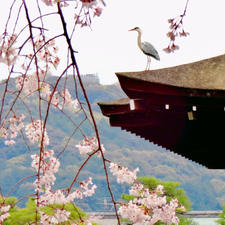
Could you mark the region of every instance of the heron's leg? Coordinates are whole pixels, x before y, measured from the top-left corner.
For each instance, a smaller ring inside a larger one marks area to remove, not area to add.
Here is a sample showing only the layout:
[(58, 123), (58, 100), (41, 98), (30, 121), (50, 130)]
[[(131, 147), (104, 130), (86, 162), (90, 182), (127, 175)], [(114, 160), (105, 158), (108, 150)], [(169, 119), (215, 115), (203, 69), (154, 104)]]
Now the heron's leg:
[(150, 56), (147, 56), (147, 63), (146, 70), (150, 70), (150, 66), (151, 60)]
[(147, 71), (148, 69), (149, 60), (149, 56), (147, 56), (147, 62), (145, 70)]

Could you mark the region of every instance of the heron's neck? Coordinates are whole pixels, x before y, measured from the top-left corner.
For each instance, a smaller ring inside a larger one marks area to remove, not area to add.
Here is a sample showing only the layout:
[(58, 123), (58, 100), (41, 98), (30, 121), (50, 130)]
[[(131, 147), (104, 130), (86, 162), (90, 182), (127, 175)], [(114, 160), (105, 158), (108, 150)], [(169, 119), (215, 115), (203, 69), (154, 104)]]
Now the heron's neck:
[(137, 40), (138, 45), (141, 49), (141, 35), (142, 35), (141, 31), (138, 31), (138, 35)]

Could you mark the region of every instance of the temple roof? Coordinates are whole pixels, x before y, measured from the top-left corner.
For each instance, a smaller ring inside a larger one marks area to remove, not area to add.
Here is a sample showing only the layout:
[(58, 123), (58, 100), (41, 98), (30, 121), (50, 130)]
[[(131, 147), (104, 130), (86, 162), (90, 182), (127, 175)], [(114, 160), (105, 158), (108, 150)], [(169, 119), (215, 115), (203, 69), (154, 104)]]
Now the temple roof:
[(170, 85), (179, 87), (197, 89), (221, 90), (225, 90), (225, 54), (222, 55), (192, 63), (180, 65), (178, 66), (149, 71), (129, 72), (124, 72), (116, 73), (117, 76), (121, 76), (128, 77), (134, 80), (142, 80), (146, 82), (150, 82), (154, 83)]
[(225, 55), (219, 56), (188, 64), (162, 69), (150, 71), (130, 72), (116, 73), (120, 83), (121, 87), (128, 97), (107, 102), (98, 103), (104, 116), (109, 117), (110, 126), (118, 126), (122, 129), (131, 132), (156, 144), (196, 162), (211, 168), (225, 168), (225, 69)]

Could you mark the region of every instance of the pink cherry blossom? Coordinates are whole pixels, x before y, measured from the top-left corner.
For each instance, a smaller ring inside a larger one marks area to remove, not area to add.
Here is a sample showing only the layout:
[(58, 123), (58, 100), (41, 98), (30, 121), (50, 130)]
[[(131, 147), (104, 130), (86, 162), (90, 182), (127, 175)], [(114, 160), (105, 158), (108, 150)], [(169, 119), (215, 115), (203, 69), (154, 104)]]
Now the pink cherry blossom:
[(48, 91), (48, 98), (47, 100), (49, 101), (51, 96), (51, 104), (55, 107), (61, 110), (63, 110), (63, 108), (67, 108), (71, 110), (76, 110), (78, 108), (79, 104), (79, 103), (77, 99), (73, 99), (68, 89), (65, 89), (60, 93), (57, 91), (54, 92), (52, 97), (52, 93), (50, 93), (50, 95)]
[(6, 140), (5, 143), (5, 145), (9, 145), (7, 146), (14, 145), (16, 142), (13, 140)]
[(54, 39), (49, 41), (43, 38), (43, 37), (39, 37), (34, 43), (37, 53), (36, 55), (38, 59), (38, 61), (41, 61), (45, 63), (45, 69), (48, 69), (48, 64), (52, 64), (56, 69), (60, 61), (59, 57), (57, 56), (58, 48), (56, 45), (55, 41)]
[(141, 207), (135, 204), (131, 201), (128, 204), (124, 205), (119, 208), (118, 212), (123, 218), (131, 220), (134, 224), (143, 224), (150, 219), (150, 216), (148, 215), (146, 215), (145, 210)]
[(0, 135), (6, 139), (5, 141), (5, 145), (13, 145), (15, 144), (15, 140), (14, 140), (18, 135), (21, 130), (24, 126), (23, 121), (25, 117), (24, 114), (22, 114), (18, 116), (15, 113), (10, 119), (6, 120), (4, 124), (0, 129)]
[[(56, 91), (53, 93), (51, 93), (52, 97), (51, 98), (51, 104), (55, 107), (61, 109), (62, 109), (60, 105), (59, 104), (59, 99), (58, 92)], [(50, 99), (50, 96), (49, 97)]]
[[(27, 44), (26, 52), (22, 55), (20, 55), (20, 59), (23, 60), (20, 65), (23, 70), (25, 75), (34, 73), (36, 75), (38, 71), (38, 73), (46, 75), (46, 72), (50, 70), (52, 67), (56, 70), (60, 62), (60, 59), (58, 55), (58, 47), (56, 44), (54, 39), (49, 39), (42, 34), (42, 35), (37, 36), (39, 37), (33, 39), (33, 41), (30, 40)], [(38, 79), (41, 83), (44, 79)], [(42, 86), (36, 82), (36, 85), (39, 85), (40, 88)], [(31, 82), (27, 83), (31, 85)], [(37, 72), (37, 68), (38, 66), (38, 70)], [(26, 79), (24, 83), (26, 83)], [(33, 49), (32, 51), (30, 50)], [(37, 75), (40, 76), (42, 75)]]
[(94, 194), (97, 187), (96, 185), (92, 183), (92, 179), (90, 176), (87, 181), (84, 181), (80, 182), (80, 184), (78, 188), (67, 196), (67, 201), (70, 202), (74, 201), (74, 199), (83, 199), (83, 197), (89, 197), (93, 195)]
[(45, 193), (40, 196), (39, 202), (41, 205), (42, 206), (51, 205), (55, 203), (58, 204), (65, 204), (69, 202), (62, 191), (60, 190), (53, 191), (48, 189), (46, 189)]
[(61, 6), (68, 6), (69, 5), (66, 0), (41, 0), (48, 6), (52, 6), (57, 3), (60, 2), (61, 4)]
[(163, 189), (164, 191), (164, 186), (162, 185), (157, 185), (156, 189), (156, 193), (159, 194), (163, 194), (164, 193)]
[[(95, 192), (95, 189), (98, 187), (95, 185), (93, 185), (92, 184), (93, 184), (92, 179), (90, 176), (87, 181), (88, 182), (81, 182), (80, 185), (81, 189), (83, 189), (83, 195), (86, 197), (92, 196)], [(91, 186), (91, 188), (89, 187), (91, 184), (93, 186)]]
[(9, 119), (9, 129), (11, 133), (11, 138), (13, 138), (17, 137), (18, 133), (24, 126), (23, 122), (21, 121), (24, 120), (25, 117), (24, 114), (21, 114), (18, 118), (14, 113), (14, 116)]
[(71, 95), (68, 89), (66, 89), (62, 91), (61, 95), (60, 95), (62, 99), (61, 106), (62, 107), (68, 107), (72, 109), (77, 109), (78, 105), (79, 104), (77, 99), (73, 100)]
[(179, 37), (185, 37), (189, 35), (189, 33), (184, 31), (183, 24), (183, 20), (185, 15), (187, 4), (184, 11), (184, 13), (174, 18), (168, 20), (170, 30), (167, 34), (170, 40), (168, 47), (163, 49), (166, 53), (169, 53), (174, 52), (174, 51), (179, 49), (179, 46), (177, 45), (175, 45), (176, 38)]
[(31, 156), (31, 157), (33, 160), (31, 165), (36, 171), (40, 171), (40, 177), (35, 180), (34, 184), (36, 188), (36, 191), (40, 191), (41, 192), (44, 190), (50, 190), (51, 186), (52, 185), (53, 185), (56, 179), (54, 174), (57, 173), (59, 168), (60, 164), (59, 160), (54, 157), (54, 153), (53, 150), (45, 150), (41, 157), (41, 161), (40, 158), (37, 154)]
[(59, 224), (60, 223), (61, 223), (68, 220), (70, 214), (71, 213), (67, 211), (62, 209), (57, 209), (55, 215), (54, 215), (57, 219)]
[[(87, 182), (83, 181), (80, 184), (79, 188), (77, 189), (73, 192), (66, 196), (64, 192), (61, 190), (56, 190), (54, 191), (49, 188), (46, 189), (44, 193), (40, 196), (38, 200), (39, 204), (39, 208), (41, 211), (41, 207), (54, 204), (65, 204), (73, 202), (76, 199), (81, 199), (84, 197), (92, 196), (94, 194), (95, 190), (97, 187), (96, 185), (92, 185), (92, 180), (90, 177)], [(59, 220), (59, 217), (54, 216), (56, 217), (52, 219), (58, 218), (56, 219)], [(44, 217), (47, 215), (43, 215)]]
[(7, 36), (0, 36), (0, 63), (4, 63), (8, 65), (9, 66), (14, 64), (18, 56), (16, 47), (13, 45), (15, 45), (17, 36), (14, 34), (15, 35)]
[[(97, 139), (94, 137), (93, 137), (89, 139), (86, 136), (80, 143), (75, 146), (79, 149), (81, 155), (85, 155), (93, 152), (99, 149), (97, 148), (99, 147)], [(105, 151), (105, 149), (102, 143), (101, 148), (104, 153)], [(97, 152), (99, 158), (101, 155), (100, 151)]]
[(179, 223), (179, 219), (176, 215), (176, 210), (179, 206), (177, 199), (173, 199), (167, 202), (166, 195), (163, 195), (163, 185), (158, 185), (154, 191), (150, 191), (141, 184), (135, 182), (130, 189), (129, 193), (134, 196), (134, 200), (130, 200), (128, 204), (122, 204), (119, 209), (119, 213), (122, 217), (131, 220), (135, 225), (144, 224), (149, 225), (153, 225), (160, 221), (168, 225), (173, 225), (171, 224), (178, 225)]
[(51, 93), (50, 85), (47, 83), (45, 83), (43, 82), (40, 89), (41, 91), (41, 97), (44, 98), (48, 99)]
[(54, 215), (54, 216), (46, 214), (47, 213), (41, 212), (40, 211), (41, 220), (42, 221), (40, 221), (42, 225), (47, 225), (63, 223), (63, 222), (67, 221), (70, 215), (70, 212), (67, 211), (62, 209), (56, 209)]
[(95, 16), (100, 16), (102, 12), (102, 5), (105, 6), (105, 4), (103, 0), (75, 0), (77, 5), (77, 8), (79, 8), (79, 14), (75, 13), (74, 19), (75, 17), (75, 23), (80, 25), (82, 27), (91, 25), (91, 18)]
[(33, 122), (25, 126), (25, 132), (28, 138), (31, 143), (35, 143), (36, 142), (40, 144), (43, 137), (43, 145), (45, 146), (49, 145), (49, 140), (48, 135), (46, 130), (43, 131), (43, 125), (41, 121), (39, 120), (35, 120), (37, 121), (31, 121)]
[(1, 204), (0, 206), (0, 224), (3, 224), (1, 222), (2, 222), (7, 219), (8, 216), (9, 218), (10, 214), (9, 213), (10, 205)]
[(109, 167), (111, 172), (112, 172), (113, 175), (117, 177), (117, 182), (120, 183), (124, 183), (133, 184), (135, 181), (137, 177), (136, 175), (139, 170), (139, 168), (137, 168), (133, 171), (130, 171), (127, 167), (123, 167), (111, 162)]
[(31, 95), (37, 91), (40, 90), (44, 89), (46, 86), (45, 82), (44, 84), (45, 74), (40, 72), (38, 75), (36, 72), (31, 75), (21, 76), (19, 76), (16, 80), (16, 88), (26, 95), (30, 96)]
[(0, 128), (0, 137), (4, 137), (6, 139), (8, 135), (8, 133), (7, 129), (3, 126), (1, 127)]
[(47, 6), (51, 6), (58, 1), (54, 0), (42, 0)]
[(26, 76), (24, 75), (18, 77), (16, 81), (16, 85), (17, 89), (22, 91), (25, 95), (30, 96), (37, 91), (41, 91), (40, 92), (46, 88), (46, 86), (49, 86), (47, 82), (46, 84), (45, 78), (46, 80), (46, 71), (42, 70), (39, 70), (37, 74), (37, 71), (31, 72), (29, 72)]

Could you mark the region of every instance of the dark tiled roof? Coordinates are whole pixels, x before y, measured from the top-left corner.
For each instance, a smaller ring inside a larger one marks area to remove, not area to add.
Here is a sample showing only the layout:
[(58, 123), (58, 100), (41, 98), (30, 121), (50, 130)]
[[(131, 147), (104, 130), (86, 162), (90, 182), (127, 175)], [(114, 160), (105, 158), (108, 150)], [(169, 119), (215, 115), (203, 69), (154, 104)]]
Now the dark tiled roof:
[(173, 67), (165, 68), (156, 70), (133, 72), (119, 72), (115, 74), (118, 76), (123, 76), (138, 80), (142, 80), (148, 82), (158, 83), (180, 87), (198, 89), (224, 90), (225, 90), (225, 55), (221, 55), (215, 57), (187, 64), (185, 64)]

